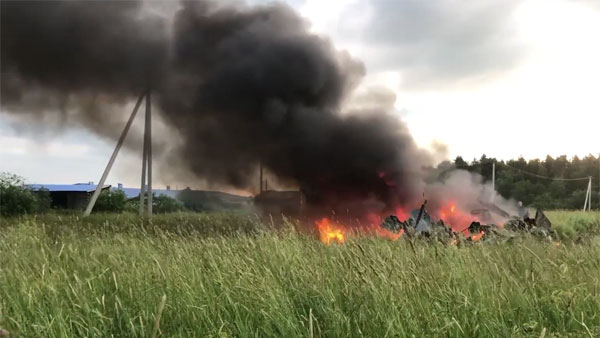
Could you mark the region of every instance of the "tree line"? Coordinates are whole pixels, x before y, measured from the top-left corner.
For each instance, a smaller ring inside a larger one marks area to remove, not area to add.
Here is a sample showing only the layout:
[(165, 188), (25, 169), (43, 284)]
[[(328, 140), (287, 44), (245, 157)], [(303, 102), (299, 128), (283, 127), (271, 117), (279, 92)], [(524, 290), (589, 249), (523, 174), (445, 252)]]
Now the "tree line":
[[(507, 198), (513, 198), (522, 202), (526, 205), (547, 209), (582, 209), (584, 202), (588, 184), (588, 180), (558, 180), (587, 177), (592, 176), (592, 209), (599, 209), (600, 173), (600, 156), (596, 157), (590, 154), (582, 158), (575, 156), (570, 159), (565, 155), (554, 158), (548, 155), (544, 160), (534, 159), (526, 160), (522, 157), (506, 161), (488, 157), (484, 154), (480, 159), (474, 159), (470, 162), (465, 161), (460, 155), (454, 159), (454, 167), (479, 174), (487, 181), (492, 181), (492, 163), (496, 163), (495, 168), (495, 187), (498, 193)], [(552, 179), (543, 178), (538, 176), (548, 177)]]

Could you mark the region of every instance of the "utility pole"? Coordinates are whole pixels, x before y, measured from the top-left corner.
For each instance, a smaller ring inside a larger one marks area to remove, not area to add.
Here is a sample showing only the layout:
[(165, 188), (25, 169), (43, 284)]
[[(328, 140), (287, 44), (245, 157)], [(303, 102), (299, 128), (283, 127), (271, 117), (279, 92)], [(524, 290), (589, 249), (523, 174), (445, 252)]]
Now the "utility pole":
[(589, 179), (589, 189), (588, 196), (589, 194), (588, 201), (588, 211), (591, 211), (592, 193), (592, 176), (590, 176)]
[[(148, 217), (152, 217), (152, 160), (151, 127), (151, 100), (150, 91), (148, 90), (146, 94), (146, 110), (144, 134), (144, 140), (142, 162), (142, 166), (139, 211), (139, 215), (143, 217), (145, 207), (144, 203), (147, 203), (147, 213)], [(145, 190), (147, 185), (147, 191)]]
[(107, 165), (95, 190), (90, 200), (84, 213), (84, 217), (90, 215), (96, 202), (98, 197), (101, 192), (107, 177), (109, 173), (121, 147), (125, 139), (140, 106), (141, 102), (145, 95), (145, 93), (140, 95), (131, 114), (112, 154)]
[(152, 140), (151, 117), (151, 94), (149, 89), (146, 98), (146, 123), (148, 139), (148, 149), (147, 160), (148, 174), (147, 172), (148, 180), (148, 217), (152, 217), (153, 210), (152, 209), (153, 190), (152, 187)]
[[(141, 183), (139, 199), (139, 209), (138, 211), (141, 218), (144, 214), (146, 193), (145, 192), (146, 188), (147, 156), (148, 152), (147, 131), (147, 123), (145, 123), (143, 142), (142, 166), (141, 179)], [(147, 120), (147, 112), (145, 117)]]
[(262, 161), (260, 161), (259, 164), (259, 194), (263, 192), (263, 172)]
[(491, 200), (492, 204), (494, 202), (495, 194), (495, 161), (493, 161), (492, 164), (492, 195)]
[(586, 191), (586, 195), (583, 210), (584, 211), (589, 210), (587, 211), (591, 210), (591, 195), (592, 181), (592, 177), (590, 176), (589, 175), (588, 186)]

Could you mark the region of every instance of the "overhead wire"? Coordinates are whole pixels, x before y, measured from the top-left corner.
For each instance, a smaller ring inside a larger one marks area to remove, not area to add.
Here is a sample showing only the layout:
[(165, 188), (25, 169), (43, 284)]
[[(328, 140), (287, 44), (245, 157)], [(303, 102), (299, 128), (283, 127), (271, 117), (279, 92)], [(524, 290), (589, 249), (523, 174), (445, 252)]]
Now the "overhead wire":
[(496, 162), (498, 163), (505, 166), (523, 173), (540, 178), (551, 180), (560, 181), (573, 181), (588, 180), (593, 176), (589, 176), (578, 178), (563, 178), (549, 177), (533, 173), (514, 167), (502, 162)]
[[(589, 176), (577, 178), (563, 178), (549, 177), (541, 175), (520, 169), (509, 165), (503, 162), (494, 161), (492, 160), (488, 160), (490, 161), (480, 162), (474, 166), (493, 163), (499, 164), (515, 170), (535, 177), (545, 179), (559, 181), (575, 181), (588, 180), (594, 176)], [(472, 167), (473, 167), (473, 165), (468, 165)]]

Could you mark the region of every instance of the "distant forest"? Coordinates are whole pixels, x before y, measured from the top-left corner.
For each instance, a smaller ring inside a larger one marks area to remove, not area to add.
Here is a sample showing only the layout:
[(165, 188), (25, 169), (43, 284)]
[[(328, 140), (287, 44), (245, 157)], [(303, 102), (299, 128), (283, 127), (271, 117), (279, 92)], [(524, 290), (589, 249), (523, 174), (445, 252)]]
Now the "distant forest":
[[(589, 180), (555, 180), (558, 179), (568, 179), (592, 176), (592, 209), (599, 209), (600, 157), (596, 158), (591, 154), (582, 158), (576, 156), (569, 160), (565, 155), (555, 158), (548, 156), (543, 160), (538, 159), (528, 160), (521, 158), (514, 160), (498, 161), (494, 158), (489, 158), (484, 155), (479, 159), (468, 162), (459, 156), (454, 161), (455, 167), (463, 169), (482, 175), (487, 182), (492, 180), (492, 163), (496, 161), (496, 189), (504, 198), (513, 198), (520, 201), (529, 206), (547, 209), (582, 209)], [(554, 180), (538, 177), (534, 175), (553, 178)]]

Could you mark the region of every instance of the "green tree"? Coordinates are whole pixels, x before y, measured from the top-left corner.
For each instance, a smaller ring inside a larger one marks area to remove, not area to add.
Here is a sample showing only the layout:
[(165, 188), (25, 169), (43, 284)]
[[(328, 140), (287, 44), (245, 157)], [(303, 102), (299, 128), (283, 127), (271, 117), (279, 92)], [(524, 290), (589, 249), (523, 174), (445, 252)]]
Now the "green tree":
[[(544, 160), (534, 159), (527, 161), (523, 157), (506, 161), (497, 161), (496, 172), (496, 189), (502, 196), (519, 200), (526, 204), (547, 208), (555, 208), (578, 209), (582, 208), (588, 183), (587, 179), (579, 180), (552, 180), (556, 178), (584, 178), (592, 175), (592, 192), (600, 191), (600, 178), (598, 173), (600, 166), (600, 159), (590, 154), (581, 159), (575, 155), (570, 161), (565, 154), (554, 158), (548, 155)], [(483, 162), (493, 160), (484, 155), (479, 160), (474, 159), (471, 165), (466, 165), (460, 156), (455, 159), (456, 166), (482, 175), (488, 182), (491, 178)], [(593, 202), (592, 207), (596, 209), (600, 206), (598, 202)], [(592, 201), (597, 200), (593, 198), (598, 194), (593, 194)]]
[(123, 190), (116, 189), (118, 190), (105, 190), (100, 193), (97, 200), (93, 210), (96, 212), (112, 212), (119, 213), (123, 212), (126, 208), (127, 203), (128, 199)]
[(544, 192), (544, 193), (537, 194), (533, 196), (533, 200), (530, 205), (537, 208), (548, 209), (556, 208), (558, 204), (556, 200), (552, 198), (552, 197), (548, 192)]
[(554, 177), (555, 176), (554, 169), (555, 168), (553, 156), (547, 155), (545, 161), (543, 162), (546, 169), (546, 175), (552, 177)]
[(10, 216), (34, 213), (37, 211), (37, 201), (36, 197), (30, 189), (25, 185), (22, 177), (14, 174), (4, 172), (0, 174), (0, 214), (3, 216)]
[(571, 209), (579, 209), (583, 208), (585, 197), (587, 191), (582, 189), (581, 190), (577, 190), (572, 192), (566, 201), (565, 206), (564, 208)]
[(38, 213), (42, 213), (47, 211), (51, 207), (52, 201), (50, 193), (48, 189), (42, 188), (34, 192), (34, 196), (36, 200), (36, 210)]
[(176, 212), (184, 210), (184, 206), (183, 203), (169, 196), (160, 194), (162, 195), (157, 195), (159, 196), (153, 195), (153, 212), (160, 213)]
[(454, 161), (454, 165), (459, 169), (468, 169), (468, 164), (461, 156), (457, 156)]

